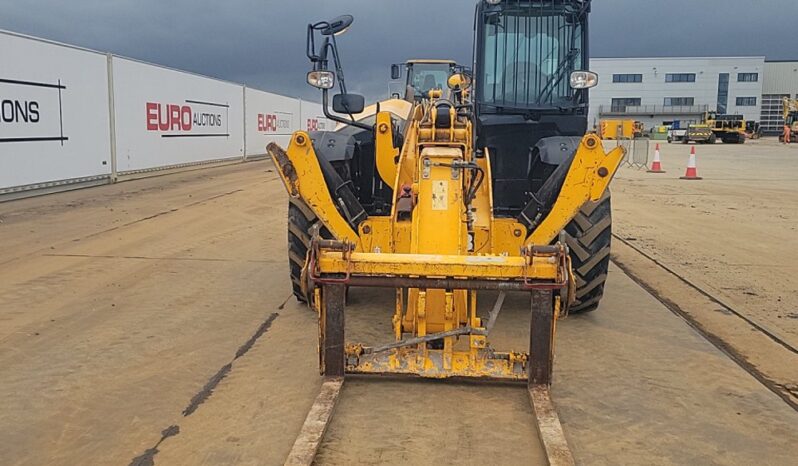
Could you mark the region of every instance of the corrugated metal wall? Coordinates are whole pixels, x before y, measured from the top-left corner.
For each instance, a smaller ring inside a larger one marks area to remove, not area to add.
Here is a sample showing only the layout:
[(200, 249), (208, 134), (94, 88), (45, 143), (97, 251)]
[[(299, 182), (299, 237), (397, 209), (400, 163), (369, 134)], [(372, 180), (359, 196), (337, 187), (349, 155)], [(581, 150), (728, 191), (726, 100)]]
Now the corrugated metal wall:
[(798, 61), (780, 62), (782, 61), (766, 61), (762, 94), (789, 94), (794, 97), (798, 92)]

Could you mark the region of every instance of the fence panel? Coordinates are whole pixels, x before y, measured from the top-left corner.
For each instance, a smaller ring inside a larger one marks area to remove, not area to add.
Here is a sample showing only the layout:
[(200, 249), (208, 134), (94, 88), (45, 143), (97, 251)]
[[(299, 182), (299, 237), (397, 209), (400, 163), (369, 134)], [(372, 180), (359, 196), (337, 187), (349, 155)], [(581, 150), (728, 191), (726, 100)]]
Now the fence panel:
[(113, 67), (117, 166), (120, 173), (185, 165), (224, 159), (244, 157), (243, 86), (118, 57), (113, 57)]
[(246, 119), (247, 156), (260, 156), (266, 153), (266, 145), (271, 142), (276, 142), (285, 148), (290, 140), (291, 133), (301, 127), (300, 100), (253, 89), (245, 88)]
[(0, 195), (9, 193), (110, 177), (111, 167), (107, 58), (103, 54), (0, 31), (0, 160)]

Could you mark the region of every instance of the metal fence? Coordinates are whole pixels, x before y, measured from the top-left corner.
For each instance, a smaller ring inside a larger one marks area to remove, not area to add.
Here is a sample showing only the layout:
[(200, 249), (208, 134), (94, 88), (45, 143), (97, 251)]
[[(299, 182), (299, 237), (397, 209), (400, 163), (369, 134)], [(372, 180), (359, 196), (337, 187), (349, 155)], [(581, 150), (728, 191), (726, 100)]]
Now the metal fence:
[(621, 139), (617, 140), (617, 146), (621, 146), (625, 148), (625, 155), (620, 165), (638, 169), (648, 169), (648, 161), (650, 145), (650, 138), (635, 138), (633, 139)]
[(599, 115), (699, 115), (709, 111), (709, 105), (676, 106), (654, 105), (598, 105), (598, 111)]

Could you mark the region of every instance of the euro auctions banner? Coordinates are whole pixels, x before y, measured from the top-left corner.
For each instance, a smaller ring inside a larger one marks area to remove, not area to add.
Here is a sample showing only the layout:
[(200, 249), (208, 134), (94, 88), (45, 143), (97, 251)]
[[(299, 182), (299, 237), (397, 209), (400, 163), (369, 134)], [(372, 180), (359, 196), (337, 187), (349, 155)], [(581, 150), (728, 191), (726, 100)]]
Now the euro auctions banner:
[(292, 133), (299, 128), (300, 120), (300, 104), (299, 100), (249, 88), (246, 88), (247, 156), (262, 155), (266, 153), (266, 147), (270, 142), (274, 142), (286, 148)]
[(111, 170), (110, 155), (106, 55), (5, 32), (0, 32), (0, 189), (72, 179), (80, 179), (109, 175)]
[(229, 137), (229, 104), (216, 102), (206, 102), (187, 99), (179, 104), (155, 102), (146, 102), (147, 130), (159, 132), (161, 137), (165, 138), (176, 137)]
[(66, 86), (58, 79), (54, 82), (42, 82), (0, 78), (0, 143), (15, 143), (56, 141), (62, 144), (69, 138), (64, 133), (62, 95), (66, 90)]
[(243, 144), (244, 119), (243, 108), (243, 86), (118, 57), (113, 57), (113, 65), (117, 152), (117, 167), (120, 172), (140, 170), (220, 159), (242, 157), (244, 149)]

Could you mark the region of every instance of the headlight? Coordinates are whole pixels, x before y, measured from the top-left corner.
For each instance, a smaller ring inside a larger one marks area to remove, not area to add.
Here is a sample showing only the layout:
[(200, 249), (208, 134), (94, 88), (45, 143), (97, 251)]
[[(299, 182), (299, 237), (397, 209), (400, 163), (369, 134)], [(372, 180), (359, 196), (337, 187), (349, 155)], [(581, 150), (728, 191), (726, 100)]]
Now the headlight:
[(500, 3), (502, 1), (500, 0), (486, 0), (487, 3), (491, 5), (496, 5)]
[(312, 71), (307, 74), (307, 82), (312, 86), (321, 89), (330, 89), (334, 86), (335, 76), (332, 71)]
[(598, 76), (596, 73), (589, 71), (573, 71), (570, 76), (570, 84), (571, 88), (576, 89), (586, 89), (594, 87), (598, 84)]

